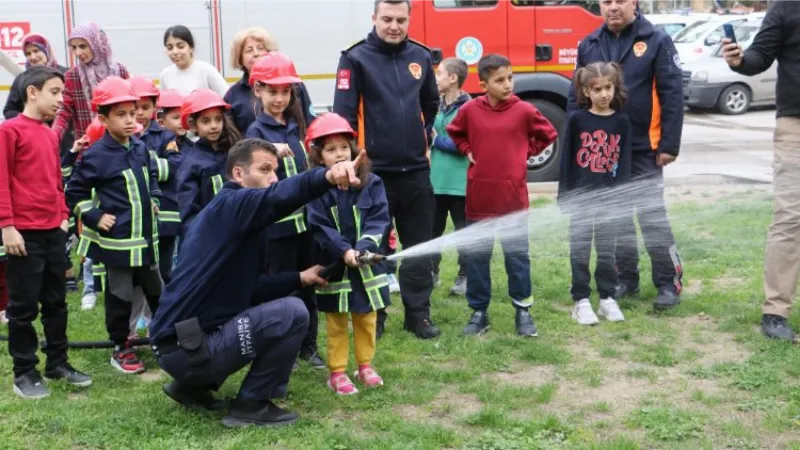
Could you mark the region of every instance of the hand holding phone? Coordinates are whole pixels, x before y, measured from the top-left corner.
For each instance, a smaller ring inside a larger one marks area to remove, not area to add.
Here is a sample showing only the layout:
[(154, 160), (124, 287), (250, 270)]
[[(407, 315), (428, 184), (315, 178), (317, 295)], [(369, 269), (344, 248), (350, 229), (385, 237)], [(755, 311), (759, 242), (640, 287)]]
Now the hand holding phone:
[(730, 39), (731, 43), (737, 43), (737, 41), (733, 26), (732, 24), (727, 23), (722, 25), (725, 35), (726, 38)]

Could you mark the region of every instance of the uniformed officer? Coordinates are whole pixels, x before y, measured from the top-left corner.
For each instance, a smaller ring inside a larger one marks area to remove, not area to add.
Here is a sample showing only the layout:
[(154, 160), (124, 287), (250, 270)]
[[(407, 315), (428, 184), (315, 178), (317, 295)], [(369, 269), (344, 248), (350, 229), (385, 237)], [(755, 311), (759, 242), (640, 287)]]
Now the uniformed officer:
[(164, 387), (165, 392), (176, 401), (187, 406), (212, 410), (224, 407), (224, 403), (214, 399), (210, 392), (219, 388), (228, 376), (250, 363), (251, 367), (223, 423), (227, 426), (258, 425), (269, 426), (286, 425), (296, 421), (298, 416), (275, 405), (271, 400), (285, 395), (294, 360), (297, 356), (309, 322), (308, 312), (300, 299), (287, 295), (303, 286), (324, 285), (318, 266), (301, 273), (286, 273), (269, 276), (259, 274), (263, 260), (267, 227), (311, 201), (323, 195), (335, 184), (341, 189), (360, 185), (356, 170), (364, 156), (363, 152), (356, 161), (340, 163), (329, 169), (318, 168), (276, 183), (277, 151), (273, 145), (260, 139), (246, 139), (236, 144), (229, 152), (226, 170), (228, 181), (213, 200), (199, 213), (186, 235), (172, 280), (165, 290), (158, 311), (150, 325), (151, 342), (159, 365), (176, 380)]
[[(346, 119), (358, 134), (359, 148), (368, 151), (374, 173), (384, 181), (391, 217), (395, 222), (401, 244), (406, 248), (430, 240), (432, 236), (435, 201), (430, 180), (430, 162), (428, 158), (428, 133), (438, 112), (439, 98), (430, 50), (408, 38), (411, 4), (409, 0), (376, 0), (373, 18), (374, 29), (365, 38), (343, 52), (339, 61), (333, 110)], [(430, 258), (418, 258), (404, 262), (400, 268), (400, 287), (405, 313), (404, 327), (421, 339), (436, 338), (441, 332), (433, 323), (430, 316), (430, 298), (433, 288), (432, 262)], [(383, 333), (386, 311), (380, 310), (377, 327), (378, 337)], [(382, 242), (389, 243), (386, 235)]]

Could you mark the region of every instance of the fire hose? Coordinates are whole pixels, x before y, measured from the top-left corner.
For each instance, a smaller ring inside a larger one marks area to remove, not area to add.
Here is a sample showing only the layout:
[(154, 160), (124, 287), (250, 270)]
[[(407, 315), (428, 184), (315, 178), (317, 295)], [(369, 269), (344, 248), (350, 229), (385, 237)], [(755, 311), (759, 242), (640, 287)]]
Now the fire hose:
[[(113, 348), (114, 344), (109, 340), (100, 340), (98, 341), (72, 341), (68, 342), (68, 348), (79, 349), (94, 349)], [(369, 252), (364, 252), (357, 257), (359, 264), (371, 266), (385, 260), (386, 256)], [(323, 268), (319, 273), (320, 277), (327, 280), (337, 268), (342, 268), (342, 262), (337, 262)], [(131, 339), (128, 343), (131, 347), (150, 346), (150, 338), (138, 338), (136, 339)], [(40, 346), (43, 351), (46, 347), (46, 341), (41, 339)], [(9, 340), (7, 336), (0, 335), (0, 341), (4, 341)], [(300, 291), (294, 291), (288, 296), (296, 296)]]

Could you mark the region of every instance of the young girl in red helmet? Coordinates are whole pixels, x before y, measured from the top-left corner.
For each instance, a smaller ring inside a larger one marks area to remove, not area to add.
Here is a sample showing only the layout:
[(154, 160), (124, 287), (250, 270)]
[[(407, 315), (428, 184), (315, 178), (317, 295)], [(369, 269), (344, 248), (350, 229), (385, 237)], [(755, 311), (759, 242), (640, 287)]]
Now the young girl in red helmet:
[(231, 106), (224, 102), (219, 94), (209, 89), (197, 89), (186, 97), (181, 108), (181, 122), (184, 129), (191, 130), (199, 139), (191, 145), (191, 151), (185, 155), (178, 173), (178, 193), (177, 197), (181, 223), (184, 234), (194, 218), (216, 195), (223, 185), (228, 151), (242, 136), (225, 113)]
[[(303, 143), (306, 133), (306, 125), (300, 99), (293, 87), (301, 81), (291, 60), (280, 52), (269, 52), (258, 60), (251, 68), (250, 81), (261, 106), (254, 121), (248, 128), (246, 137), (263, 139), (275, 145), (278, 150), (279, 165), (276, 171), (279, 181), (307, 170), (307, 164)], [(269, 274), (303, 270), (313, 265), (315, 259), (313, 240), (307, 229), (305, 210), (303, 208), (267, 228), (268, 242), (264, 271)], [(309, 328), (299, 354), (300, 359), (306, 361), (314, 368), (323, 369), (326, 365), (317, 352), (318, 318), (313, 289), (307, 288), (301, 291), (299, 296), (307, 307), (310, 317)]]
[(181, 108), (185, 97), (178, 91), (173, 89), (161, 90), (156, 105), (158, 123), (164, 128), (174, 133), (177, 137), (177, 142), (179, 150), (185, 156), (190, 147), (191, 143), (187, 136), (187, 130), (182, 126), (181, 119)]
[[(332, 190), (307, 206), (309, 223), (315, 239), (322, 251), (317, 262), (326, 266), (336, 264), (327, 287), (317, 290), (319, 309), (326, 313), (328, 367), (330, 371), (329, 388), (339, 395), (350, 395), (359, 392), (346, 372), (349, 346), (348, 321), (353, 320), (355, 355), (358, 369), (353, 376), (367, 388), (383, 385), (383, 380), (371, 366), (376, 347), (376, 331), (377, 311), (391, 304), (385, 264), (361, 265), (357, 257), (366, 252), (377, 252), (389, 224), (388, 203), (383, 182), (377, 175), (369, 173), (369, 165), (362, 162), (358, 172), (362, 187), (357, 190)], [(333, 112), (318, 117), (307, 130), (306, 145), (309, 150), (309, 165), (330, 167), (341, 161), (353, 160), (359, 153), (355, 141), (356, 134), (345, 119)]]

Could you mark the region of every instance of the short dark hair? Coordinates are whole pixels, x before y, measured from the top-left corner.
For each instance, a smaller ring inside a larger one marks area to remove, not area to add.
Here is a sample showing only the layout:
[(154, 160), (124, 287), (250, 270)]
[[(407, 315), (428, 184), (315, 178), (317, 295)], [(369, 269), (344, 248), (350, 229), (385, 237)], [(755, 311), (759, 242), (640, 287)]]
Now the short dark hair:
[(65, 79), (64, 75), (56, 68), (48, 66), (33, 66), (21, 75), (20, 73), (23, 96), (23, 103), (26, 103), (28, 99), (27, 94), (27, 88), (32, 85), (37, 91), (41, 91), (49, 79), (59, 78), (63, 83)]
[(411, 9), (411, 1), (409, 0), (375, 0), (374, 7), (374, 13), (377, 14), (379, 6), (383, 3), (392, 4), (403, 4), (403, 3), (407, 5), (410, 13)]
[(277, 148), (271, 143), (265, 140), (257, 138), (247, 138), (239, 141), (229, 150), (226, 165), (226, 175), (228, 179), (232, 179), (234, 166), (248, 167), (252, 162), (252, 156), (255, 151), (265, 151), (274, 155), (277, 157)]
[(443, 60), (441, 63), (444, 67), (446, 71), (449, 75), (457, 75), (457, 84), (460, 89), (462, 87), (468, 75), (468, 67), (467, 63), (463, 60), (459, 58), (454, 57), (450, 57)]
[(481, 58), (478, 63), (478, 74), (480, 81), (487, 82), (494, 72), (499, 69), (505, 67), (511, 67), (511, 62), (505, 56), (497, 54), (488, 54)]
[(131, 101), (124, 101), (126, 102), (122, 102), (106, 105), (99, 105), (98, 108), (98, 114), (107, 117), (110, 115), (114, 107), (120, 104), (127, 103), (134, 103), (135, 106), (135, 102)]
[(186, 27), (182, 25), (176, 25), (168, 28), (165, 32), (163, 40), (163, 45), (166, 46), (169, 37), (174, 37), (180, 39), (184, 41), (188, 44), (191, 49), (195, 48), (194, 38), (190, 30)]

